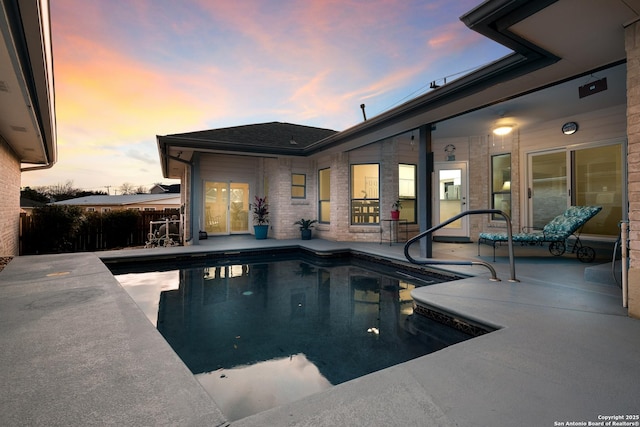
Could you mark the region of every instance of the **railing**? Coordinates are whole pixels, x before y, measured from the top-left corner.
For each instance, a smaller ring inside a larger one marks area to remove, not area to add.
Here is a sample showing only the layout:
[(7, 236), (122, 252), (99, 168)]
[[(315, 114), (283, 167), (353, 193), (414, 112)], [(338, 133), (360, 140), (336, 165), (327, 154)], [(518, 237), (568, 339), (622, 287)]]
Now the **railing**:
[(412, 257), (409, 253), (409, 249), (412, 244), (431, 233), (467, 215), (486, 214), (495, 214), (500, 215), (505, 218), (507, 226), (508, 244), (510, 271), (511, 276), (509, 282), (520, 282), (516, 279), (513, 246), (512, 233), (512, 227), (510, 217), (502, 211), (494, 209), (483, 209), (481, 210), (471, 210), (463, 212), (415, 236), (407, 241), (404, 247), (404, 252), (405, 256), (411, 263), (421, 265), (469, 265), (467, 266), (480, 265), (489, 269), (491, 273), (490, 281), (500, 281), (495, 270), (489, 263), (482, 261), (437, 260), (433, 259), (424, 259), (418, 260)]

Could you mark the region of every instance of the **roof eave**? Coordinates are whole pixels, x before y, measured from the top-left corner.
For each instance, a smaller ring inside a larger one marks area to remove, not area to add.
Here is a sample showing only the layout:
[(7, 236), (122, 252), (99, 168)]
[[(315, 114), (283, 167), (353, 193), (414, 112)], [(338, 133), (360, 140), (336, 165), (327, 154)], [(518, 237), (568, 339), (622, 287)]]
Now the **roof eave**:
[(9, 137), (7, 142), (13, 147), (21, 162), (39, 165), (34, 167), (23, 168), (22, 171), (52, 167), (57, 162), (57, 153), (52, 54), (49, 9), (48, 2), (40, 0), (24, 1), (10, 0), (3, 3), (7, 32), (2, 35), (14, 61), (13, 67), (24, 97), (24, 104), (14, 106), (14, 108), (24, 108), (30, 116), (35, 132), (33, 138), (37, 138), (41, 158), (36, 161), (23, 157), (23, 151), (15, 140)]

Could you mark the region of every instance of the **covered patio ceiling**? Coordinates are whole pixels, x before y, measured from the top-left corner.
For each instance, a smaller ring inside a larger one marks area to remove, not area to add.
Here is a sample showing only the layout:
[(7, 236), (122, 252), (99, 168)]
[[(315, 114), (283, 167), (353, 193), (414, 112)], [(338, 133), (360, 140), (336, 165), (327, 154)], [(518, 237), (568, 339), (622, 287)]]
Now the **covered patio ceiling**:
[[(518, 130), (523, 130), (563, 118), (568, 122), (572, 116), (626, 104), (626, 64), (622, 63), (612, 67), (585, 75), (554, 86), (511, 99), (434, 124), (433, 138), (451, 138), (484, 135), (491, 134), (492, 129), (499, 123), (511, 124)], [(579, 87), (603, 78), (607, 79), (607, 90), (583, 98), (579, 98)], [(558, 127), (558, 134), (562, 131)]]

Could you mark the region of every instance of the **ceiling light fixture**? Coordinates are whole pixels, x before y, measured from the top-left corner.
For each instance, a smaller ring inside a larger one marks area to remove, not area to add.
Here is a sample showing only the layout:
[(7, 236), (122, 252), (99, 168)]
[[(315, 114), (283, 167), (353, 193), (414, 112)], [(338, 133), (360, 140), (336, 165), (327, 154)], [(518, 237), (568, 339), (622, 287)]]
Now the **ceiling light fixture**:
[(506, 135), (512, 132), (514, 126), (510, 125), (501, 125), (497, 127), (492, 130), (495, 135), (502, 136)]

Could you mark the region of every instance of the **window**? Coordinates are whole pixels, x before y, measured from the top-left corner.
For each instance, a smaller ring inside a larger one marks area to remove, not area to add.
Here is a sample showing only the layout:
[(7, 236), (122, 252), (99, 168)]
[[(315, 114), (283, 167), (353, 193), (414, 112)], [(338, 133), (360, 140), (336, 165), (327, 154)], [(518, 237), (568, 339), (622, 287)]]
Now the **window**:
[(146, 207), (145, 206), (144, 211), (154, 211), (156, 210), (155, 207)]
[(101, 212), (110, 212), (111, 210), (111, 208), (105, 207), (107, 208), (103, 208), (102, 207)]
[(351, 166), (351, 224), (379, 224), (380, 201), (379, 200), (379, 164), (359, 164)]
[[(502, 211), (511, 217), (511, 153), (507, 154), (504, 154), (492, 156), (492, 209), (497, 209)], [(493, 214), (491, 219), (498, 220), (505, 220), (501, 215)]]
[(321, 223), (330, 223), (330, 170), (331, 169), (327, 168), (319, 170), (318, 175), (318, 194), (319, 200), (318, 207), (319, 205), (318, 221)]
[(93, 207), (87, 207), (86, 210), (88, 212), (95, 212), (95, 208)]
[(306, 174), (297, 174), (293, 173), (291, 177), (291, 197), (294, 199), (306, 199)]
[(417, 169), (416, 165), (404, 164), (399, 164), (399, 192), (398, 192), (402, 207), (400, 213), (400, 219), (404, 219), (409, 223), (417, 223), (417, 202), (416, 198), (417, 190)]

